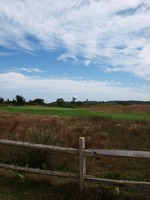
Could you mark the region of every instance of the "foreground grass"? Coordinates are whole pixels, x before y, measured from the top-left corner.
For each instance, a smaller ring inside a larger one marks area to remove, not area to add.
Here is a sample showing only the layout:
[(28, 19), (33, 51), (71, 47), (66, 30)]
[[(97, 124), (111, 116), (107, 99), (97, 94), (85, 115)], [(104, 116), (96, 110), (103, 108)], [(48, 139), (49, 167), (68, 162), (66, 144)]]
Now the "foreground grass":
[(79, 191), (79, 186), (77, 182), (69, 180), (66, 181), (55, 178), (51, 178), (46, 177), (26, 174), (26, 178), (24, 179), (20, 178), (24, 175), (18, 173), (10, 172), (6, 175), (4, 171), (0, 171), (0, 179), (1, 177), (0, 186), (0, 199), (5, 200), (61, 200), (79, 200), (83, 199), (88, 200), (149, 200), (149, 192), (144, 191), (128, 190), (117, 187), (113, 187), (100, 185), (94, 185), (96, 184), (91, 185), (87, 184), (82, 196)]
[(73, 117), (78, 117), (82, 116), (86, 117), (95, 116), (99, 116), (109, 118), (111, 118), (115, 120), (135, 120), (146, 121), (150, 121), (150, 114), (148, 113), (135, 114), (133, 113), (118, 113), (94, 111), (84, 109), (72, 108), (55, 108), (40, 106), (9, 106), (7, 107), (0, 107), (0, 112), (5, 111), (14, 112), (18, 112), (32, 114), (43, 115), (54, 116)]
[[(101, 149), (118, 149), (150, 151), (150, 124), (149, 122), (125, 120), (114, 120), (110, 118), (98, 116), (83, 117), (60, 117), (44, 115), (36, 115), (13, 112), (2, 111), (0, 114), (0, 138), (46, 144), (57, 145), (68, 147), (78, 148), (78, 141), (80, 136), (85, 137), (86, 143), (86, 148)], [(81, 199), (80, 197), (78, 183), (71, 180), (53, 178), (30, 174), (7, 171), (0, 169), (0, 199), (5, 200), (21, 200), (27, 199), (31, 200), (48, 199), (72, 200)], [(5, 163), (44, 169), (77, 173), (79, 172), (78, 163), (78, 157), (74, 155), (69, 155), (28, 149), (19, 147), (17, 148), (0, 146), (0, 162)], [(150, 164), (149, 160), (141, 160), (137, 159), (133, 160), (122, 158), (113, 158), (101, 157), (99, 158), (87, 158), (87, 174), (102, 178), (126, 180), (143, 181), (150, 182)], [(141, 191), (125, 189), (118, 187), (113, 187), (91, 184), (86, 184), (85, 193), (84, 191), (83, 199), (87, 200), (99, 200), (103, 199), (108, 200), (148, 200), (150, 195), (149, 191)], [(66, 109), (55, 109), (61, 111)], [(69, 109), (73, 111), (78, 109)], [(45, 108), (41, 107), (41, 109), (49, 109)]]

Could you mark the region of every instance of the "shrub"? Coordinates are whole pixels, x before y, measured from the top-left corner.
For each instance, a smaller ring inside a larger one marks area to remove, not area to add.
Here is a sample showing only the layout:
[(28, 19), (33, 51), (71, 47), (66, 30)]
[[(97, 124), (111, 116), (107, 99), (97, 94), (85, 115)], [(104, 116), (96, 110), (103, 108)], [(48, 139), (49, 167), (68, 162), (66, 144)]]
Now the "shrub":
[[(18, 148), (14, 148), (12, 149), (14, 150), (10, 149), (10, 162), (14, 164), (22, 166), (26, 166), (34, 168), (39, 168), (43, 169), (52, 168), (51, 159), (51, 152), (35, 149)], [(61, 144), (61, 140), (58, 138), (56, 136), (53, 131), (54, 130), (50, 130), (50, 129), (43, 132), (39, 132), (35, 127), (30, 130), (29, 141), (33, 143), (42, 144), (59, 145)]]

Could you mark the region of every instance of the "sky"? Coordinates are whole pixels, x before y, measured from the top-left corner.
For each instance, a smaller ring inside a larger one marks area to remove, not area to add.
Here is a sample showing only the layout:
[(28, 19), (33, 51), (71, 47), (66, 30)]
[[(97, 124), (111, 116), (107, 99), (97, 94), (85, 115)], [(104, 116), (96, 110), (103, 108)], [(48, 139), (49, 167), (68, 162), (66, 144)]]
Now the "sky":
[(74, 96), (80, 101), (87, 100), (92, 101), (132, 100), (150, 101), (150, 0), (55, 0), (0, 0), (0, 97), (12, 99), (17, 95), (22, 95), (27, 100), (38, 98), (42, 98), (47, 102), (53, 102), (58, 98), (62, 98), (66, 101), (71, 101)]

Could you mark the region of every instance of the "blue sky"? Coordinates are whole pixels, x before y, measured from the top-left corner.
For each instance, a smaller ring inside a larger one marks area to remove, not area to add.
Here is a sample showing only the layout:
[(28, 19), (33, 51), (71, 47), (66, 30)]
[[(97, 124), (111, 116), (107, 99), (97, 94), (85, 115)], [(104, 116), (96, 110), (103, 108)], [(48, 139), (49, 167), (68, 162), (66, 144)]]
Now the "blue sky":
[(51, 102), (61, 97), (68, 101), (72, 100), (72, 96), (76, 96), (78, 100), (83, 101), (87, 99), (100, 101), (117, 100), (141, 100), (150, 101), (150, 1), (148, 0), (65, 0), (0, 0), (0, 97), (13, 99), (17, 94), (22, 95), (27, 99), (44, 98), (46, 102)]

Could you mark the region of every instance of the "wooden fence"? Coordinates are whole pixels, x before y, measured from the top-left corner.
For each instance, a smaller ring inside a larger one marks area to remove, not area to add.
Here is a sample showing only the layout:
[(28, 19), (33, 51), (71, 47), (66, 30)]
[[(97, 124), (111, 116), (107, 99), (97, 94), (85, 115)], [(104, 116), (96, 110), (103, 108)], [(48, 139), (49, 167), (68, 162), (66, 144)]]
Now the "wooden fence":
[(107, 184), (117, 186), (130, 187), (134, 187), (138, 188), (143, 187), (149, 187), (150, 189), (150, 182), (129, 181), (127, 180), (117, 180), (109, 179), (97, 178), (93, 176), (89, 175), (86, 174), (86, 158), (87, 156), (94, 157), (105, 156), (118, 157), (139, 158), (146, 159), (150, 159), (150, 152), (146, 151), (140, 151), (118, 150), (112, 150), (90, 149), (85, 149), (85, 138), (80, 136), (79, 141), (79, 149), (71, 148), (56, 146), (47, 145), (31, 143), (27, 142), (14, 141), (10, 140), (0, 139), (0, 145), (4, 145), (20, 147), (24, 147), (33, 149), (48, 150), (55, 152), (60, 152), (64, 153), (75, 154), (79, 156), (79, 174), (70, 173), (54, 171), (45, 170), (32, 168), (23, 167), (5, 164), (4, 163), (0, 163), (0, 168), (4, 168), (7, 169), (20, 171), (47, 175), (64, 177), (69, 178), (77, 179), (79, 180), (80, 188), (81, 193), (84, 189), (85, 181), (97, 182), (103, 184)]

